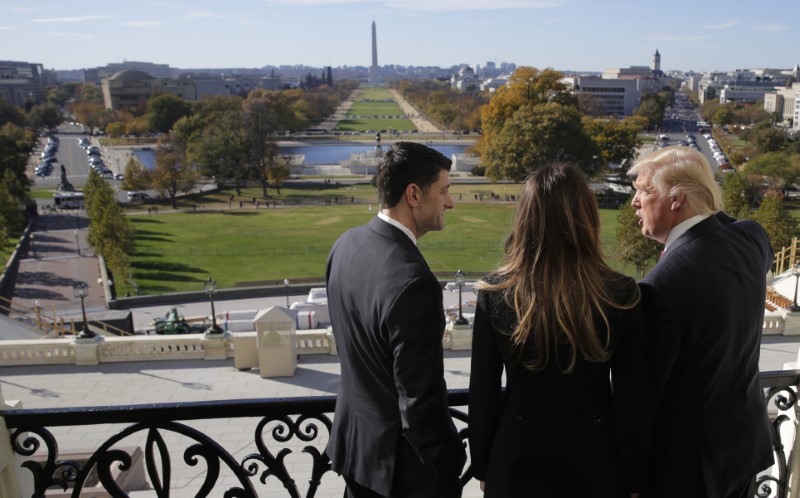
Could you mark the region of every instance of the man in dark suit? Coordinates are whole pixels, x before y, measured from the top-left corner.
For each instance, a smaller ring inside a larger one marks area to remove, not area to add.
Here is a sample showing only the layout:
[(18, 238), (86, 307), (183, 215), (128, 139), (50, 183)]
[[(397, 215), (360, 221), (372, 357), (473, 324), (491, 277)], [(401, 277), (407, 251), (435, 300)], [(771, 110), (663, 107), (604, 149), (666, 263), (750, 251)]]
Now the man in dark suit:
[(444, 211), (455, 207), (449, 192), (448, 174), (452, 162), (437, 151), (416, 143), (398, 142), (388, 150), (378, 169), (377, 184), (382, 210), (368, 224), (349, 230), (335, 242), (328, 259), (326, 276), (329, 309), (341, 365), (341, 383), (330, 440), (326, 452), (330, 456), (333, 470), (342, 475), (347, 483), (345, 497), (457, 497), (461, 495), (460, 473), (466, 458), (464, 447), (449, 414), (444, 376), (442, 339), (444, 327), (442, 288), (416, 246), (416, 240), (429, 231), (444, 229)]
[(759, 380), (759, 358), (767, 276), (773, 257), (768, 237), (762, 227), (754, 221), (737, 221), (721, 212), (721, 192), (703, 155), (686, 147), (668, 147), (645, 157), (628, 172), (636, 177), (633, 203), (644, 236), (666, 244), (661, 260), (640, 283), (645, 314), (651, 383), (655, 405), (647, 487), (643, 497), (748, 497), (754, 476), (773, 462), (769, 421)]

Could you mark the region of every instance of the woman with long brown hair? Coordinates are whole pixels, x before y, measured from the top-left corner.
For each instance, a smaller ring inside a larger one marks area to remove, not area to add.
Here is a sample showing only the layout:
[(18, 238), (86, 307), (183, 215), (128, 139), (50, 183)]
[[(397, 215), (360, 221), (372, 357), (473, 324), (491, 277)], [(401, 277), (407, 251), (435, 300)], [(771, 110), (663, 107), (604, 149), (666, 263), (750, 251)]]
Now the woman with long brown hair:
[[(474, 321), (469, 406), (470, 447), (473, 473), (482, 483), (486, 497), (625, 497), (641, 489), (648, 427), (644, 346), (639, 291), (635, 280), (612, 270), (604, 261), (600, 239), (600, 221), (596, 199), (579, 170), (563, 163), (539, 167), (526, 181), (518, 205), (512, 232), (506, 242), (504, 263), (478, 284), (478, 305)], [(502, 375), (505, 368), (506, 390), (502, 391)]]

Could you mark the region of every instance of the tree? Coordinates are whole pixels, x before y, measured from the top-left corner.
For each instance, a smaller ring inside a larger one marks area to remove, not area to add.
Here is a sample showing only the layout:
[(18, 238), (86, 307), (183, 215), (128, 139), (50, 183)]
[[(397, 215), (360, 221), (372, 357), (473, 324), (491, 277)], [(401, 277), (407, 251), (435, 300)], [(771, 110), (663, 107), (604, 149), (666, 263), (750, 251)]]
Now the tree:
[(658, 94), (648, 94), (642, 97), (640, 105), (634, 111), (634, 115), (641, 116), (647, 120), (647, 128), (654, 129), (661, 126), (664, 120), (665, 106), (663, 102), (659, 97)]
[(767, 128), (756, 128), (751, 134), (751, 138), (750, 140), (760, 152), (764, 153), (781, 151), (786, 141), (786, 136), (782, 131), (769, 127)]
[(170, 94), (161, 94), (148, 99), (146, 107), (147, 109), (147, 117), (150, 130), (159, 133), (165, 133), (171, 131), (174, 125), (180, 118), (190, 115), (192, 109), (190, 104), (178, 96)]
[(772, 247), (776, 250), (790, 245), (793, 237), (797, 236), (797, 223), (788, 211), (784, 206), (781, 196), (775, 193), (771, 193), (765, 196), (753, 217), (755, 221), (762, 225), (769, 237)]
[(656, 262), (660, 256), (663, 246), (658, 242), (642, 235), (635, 212), (631, 204), (632, 195), (628, 202), (621, 206), (617, 218), (617, 229), (616, 233), (617, 243), (617, 251), (622, 260), (633, 265), (640, 277), (644, 276), (645, 269), (652, 263)]
[(87, 239), (92, 248), (105, 259), (106, 264), (112, 272), (118, 278), (122, 277), (126, 279), (129, 273), (129, 261), (128, 254), (134, 249), (134, 233), (131, 223), (123, 213), (115, 198), (115, 194), (110, 185), (106, 182), (94, 171), (90, 171), (89, 177), (84, 188), (84, 203), (87, 215), (90, 219), (89, 232)]
[(125, 123), (125, 134), (134, 136), (138, 137), (147, 135), (149, 131), (149, 125), (146, 117), (141, 116), (133, 119)]
[(20, 108), (6, 103), (4, 99), (0, 99), (0, 126), (10, 123), (20, 127), (24, 126), (26, 123), (26, 117)]
[(750, 175), (762, 175), (768, 178), (775, 187), (783, 191), (800, 179), (800, 155), (789, 155), (776, 152), (770, 152), (757, 157), (751, 160), (746, 164), (745, 171)]
[(42, 129), (51, 129), (56, 127), (63, 121), (63, 117), (60, 111), (56, 105), (52, 103), (41, 103), (33, 106), (28, 113), (28, 126), (35, 130)]
[(268, 166), (266, 174), (268, 180), (276, 189), (278, 195), (280, 195), (280, 189), (286, 179), (290, 177), (291, 171), (289, 161), (285, 157), (278, 155), (273, 156), (272, 161)]
[(734, 115), (732, 109), (730, 105), (725, 104), (720, 106), (714, 113), (711, 119), (712, 123), (718, 126), (725, 126), (733, 122)]
[(594, 118), (584, 117), (583, 122), (585, 129), (597, 147), (599, 158), (605, 166), (612, 164), (623, 166), (634, 161), (642, 144), (639, 135), (641, 128), (636, 122), (627, 119), (619, 121), (613, 118)]
[(152, 187), (152, 176), (150, 171), (146, 168), (134, 157), (130, 157), (124, 168), (124, 175), (122, 184), (122, 188), (126, 190), (133, 191), (145, 190)]
[(562, 80), (563, 75), (559, 72), (549, 69), (541, 71), (535, 68), (520, 68), (510, 77), (509, 84), (499, 89), (482, 111), (483, 134), (477, 148), (483, 163), (487, 168), (487, 175), (494, 180), (501, 178), (521, 180), (540, 165), (557, 160), (573, 163), (591, 175), (598, 166), (593, 159), (596, 149), (583, 127), (577, 99)]
[(723, 204), (725, 212), (738, 219), (746, 219), (751, 217), (749, 200), (753, 198), (753, 187), (742, 174), (727, 174), (723, 182), (722, 186)]
[(173, 142), (173, 135), (168, 135), (159, 141), (155, 156), (156, 160), (155, 168), (152, 173), (152, 182), (154, 187), (167, 193), (173, 209), (177, 209), (177, 193), (181, 191), (185, 192), (191, 190), (194, 184), (196, 177), (193, 171), (184, 151), (181, 146)]
[(122, 122), (116, 121), (109, 124), (106, 128), (106, 132), (110, 138), (118, 138), (125, 133), (125, 126)]
[(281, 122), (291, 121), (287, 115), (291, 113), (286, 105), (288, 101), (280, 98), (275, 93), (257, 92), (251, 92), (244, 104), (244, 116), (245, 128), (248, 134), (247, 141), (249, 145), (250, 159), (249, 164), (252, 168), (253, 177), (262, 185), (262, 194), (264, 198), (268, 198), (268, 172), (271, 164), (274, 164), (278, 149), (275, 139), (276, 132), (281, 129)]
[(596, 148), (591, 139), (584, 130), (580, 114), (576, 108), (553, 102), (536, 105), (525, 105), (518, 109), (514, 113), (504, 124), (502, 128), (491, 133), (491, 139), (485, 142), (482, 154), (482, 163), (487, 167), (487, 174), (491, 179), (508, 178), (519, 182), (541, 165), (556, 161), (562, 161), (575, 164), (590, 176), (595, 173), (598, 165), (594, 160)]
[[(8, 236), (21, 233), (25, 225), (26, 218), (25, 207), (19, 196), (14, 193), (14, 184), (17, 180), (16, 176), (10, 170), (6, 170), (3, 174), (0, 184), (0, 227), (5, 235)], [(5, 245), (5, 239), (2, 244)]]
[(240, 106), (236, 109), (229, 109), (214, 114), (215, 119), (209, 120), (209, 124), (193, 145), (193, 155), (202, 173), (208, 176), (215, 176), (221, 178), (230, 178), (234, 180), (234, 185), (237, 195), (241, 195), (241, 188), (248, 175), (247, 164), (251, 152), (244, 120), (244, 114)]

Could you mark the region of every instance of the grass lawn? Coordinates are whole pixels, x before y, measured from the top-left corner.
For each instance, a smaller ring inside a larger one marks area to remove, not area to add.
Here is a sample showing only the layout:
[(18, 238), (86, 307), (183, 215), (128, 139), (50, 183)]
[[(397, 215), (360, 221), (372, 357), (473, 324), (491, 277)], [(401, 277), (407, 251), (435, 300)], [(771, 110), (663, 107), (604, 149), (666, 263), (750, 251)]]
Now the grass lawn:
[[(215, 200), (199, 206), (208, 209), (195, 212), (165, 212), (154, 215), (130, 215), (136, 231), (136, 250), (131, 259), (133, 277), (142, 294), (152, 294), (201, 290), (206, 279), (213, 276), (220, 288), (231, 288), (238, 282), (259, 282), (322, 276), (327, 255), (333, 242), (347, 229), (368, 222), (376, 213), (373, 187), (359, 186), (351, 190), (356, 203), (342, 202), (335, 204), (292, 206), (279, 209), (238, 209), (238, 200), (232, 210), (227, 208), (227, 194), (223, 193)], [(487, 199), (492, 191), (501, 196), (519, 191), (519, 185), (453, 185), (456, 208), (446, 214), (446, 229), (442, 232), (433, 232), (420, 239), (419, 246), (434, 272), (453, 272), (459, 268), (467, 272), (487, 273), (501, 261), (503, 242), (510, 230), (515, 204), (491, 201), (476, 202), (473, 197), (482, 192)], [(615, 244), (616, 210), (601, 210), (603, 244), (613, 266), (619, 267), (613, 254)], [(119, 282), (118, 292), (122, 295), (131, 290)], [(282, 194), (290, 198), (298, 193), (282, 189)], [(631, 270), (623, 267), (622, 271), (632, 275)]]
[(354, 102), (346, 114), (349, 116), (404, 116), (405, 114), (397, 103), (393, 102)]
[(393, 99), (391, 91), (387, 88), (360, 88), (354, 98), (355, 101), (364, 100), (380, 100)]
[(340, 121), (335, 128), (335, 131), (358, 131), (383, 130), (412, 131), (417, 129), (411, 121), (407, 119), (394, 119), (372, 118), (359, 118), (357, 119), (344, 119)]

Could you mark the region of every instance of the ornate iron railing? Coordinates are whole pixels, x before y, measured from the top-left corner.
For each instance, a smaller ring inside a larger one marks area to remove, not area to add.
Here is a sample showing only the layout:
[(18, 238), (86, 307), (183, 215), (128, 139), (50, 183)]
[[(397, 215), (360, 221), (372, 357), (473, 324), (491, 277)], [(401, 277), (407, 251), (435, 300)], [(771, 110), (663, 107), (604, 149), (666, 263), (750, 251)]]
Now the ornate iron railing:
[[(149, 485), (158, 497), (169, 496), (179, 480), (173, 470), (173, 458), (169, 450), (183, 449), (183, 463), (194, 470), (194, 496), (256, 497), (270, 489), (274, 493), (279, 487), (266, 488), (278, 479), (288, 496), (295, 498), (302, 496), (293, 464), (287, 464), (287, 456), (304, 454), (311, 461), (310, 472), (307, 464), (297, 466), (308, 475), (305, 497), (315, 496), (326, 473), (331, 471), (330, 463), (323, 450), (331, 427), (331, 418), (335, 405), (335, 396), (241, 400), (82, 408), (6, 410), (2, 414), (10, 431), (12, 449), (25, 460), (22, 465), (33, 477), (32, 497), (43, 497), (49, 488), (71, 489), (71, 496), (77, 497), (88, 488), (90, 479), (114, 497), (128, 497), (116, 478), (122, 472), (131, 471), (135, 461), (128, 440), (144, 448), (140, 452)], [(800, 385), (800, 370), (762, 373), (761, 380), (766, 399), (773, 412), (772, 433), (776, 465), (757, 479), (753, 497), (788, 497), (790, 446), (795, 436), (794, 413), (797, 401), (796, 386)], [(80, 460), (61, 456), (54, 430), (65, 427), (94, 426), (102, 424), (128, 424)], [(193, 425), (204, 420), (254, 418), (254, 438), (239, 451), (229, 449)], [(455, 408), (467, 405), (468, 390), (452, 390), (449, 394), (451, 413), (466, 444), (468, 437), (467, 414)], [(472, 478), (468, 466), (461, 475), (464, 484)]]
[[(335, 396), (219, 401), (83, 408), (6, 410), (2, 414), (11, 433), (11, 445), (16, 454), (29, 458), (21, 465), (33, 474), (34, 488), (32, 497), (45, 497), (45, 491), (52, 488), (71, 489), (72, 496), (78, 497), (92, 475), (98, 486), (116, 498), (129, 496), (116, 482), (115, 475), (131, 470), (134, 458), (131, 451), (119, 446), (138, 433), (143, 441), (143, 462), (151, 488), (160, 497), (167, 497), (177, 481), (172, 469), (173, 459), (170, 450), (176, 446), (164, 437), (178, 435), (191, 442), (182, 444), (184, 463), (204, 474), (194, 496), (257, 497), (265, 491), (255, 486), (259, 482), (266, 487), (268, 478), (273, 477), (280, 481), (288, 497), (300, 498), (301, 491), (286, 461), (287, 456), (298, 451), (307, 454), (312, 461), (305, 497), (314, 497), (324, 474), (332, 470), (324, 449), (331, 426), (331, 416), (335, 407)], [(191, 425), (176, 421), (243, 418), (258, 418), (254, 433), (255, 451), (236, 457), (229, 449)], [(82, 461), (60, 457), (58, 442), (51, 429), (58, 427), (87, 426), (101, 424), (130, 424), (108, 439)], [(462, 440), (467, 441), (466, 413), (451, 407), (451, 416), (460, 423)], [(449, 392), (450, 407), (467, 405), (467, 390)], [(235, 484), (221, 486), (224, 469)], [(286, 444), (295, 438), (300, 441), (299, 447), (292, 448)], [(468, 467), (462, 477), (463, 483), (471, 479)], [(310, 444), (322, 436), (322, 444)]]

